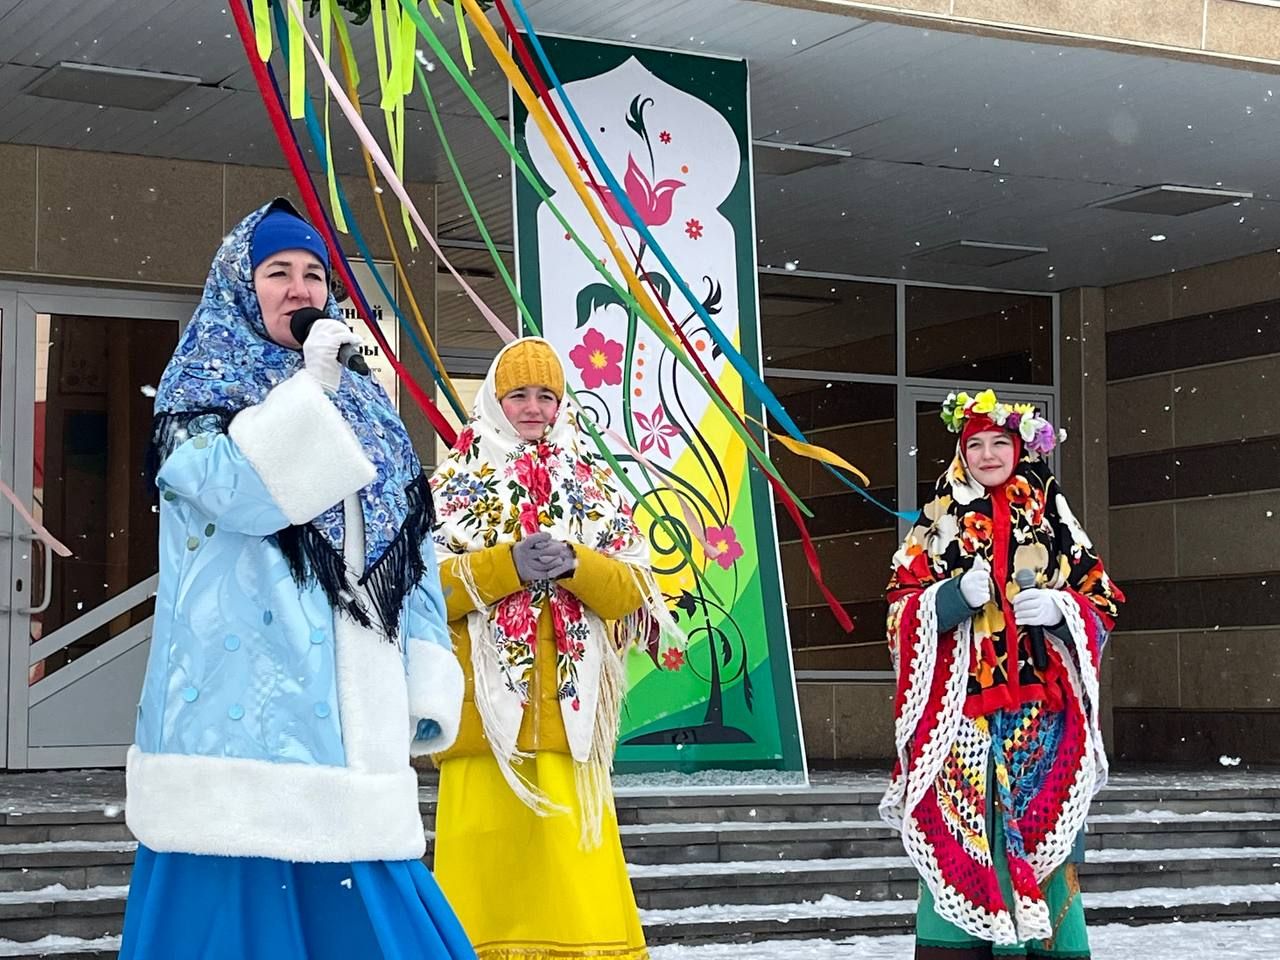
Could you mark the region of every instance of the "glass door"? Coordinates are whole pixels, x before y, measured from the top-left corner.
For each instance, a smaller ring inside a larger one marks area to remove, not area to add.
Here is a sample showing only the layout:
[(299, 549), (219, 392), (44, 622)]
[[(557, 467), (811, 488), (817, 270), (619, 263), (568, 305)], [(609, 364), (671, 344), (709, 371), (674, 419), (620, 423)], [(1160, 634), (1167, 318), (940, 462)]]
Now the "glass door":
[(9, 769), (121, 763), (132, 736), (135, 710), (150, 638), (157, 565), (158, 514), (142, 468), (150, 436), (154, 390), (195, 300), (32, 288), (17, 291), (11, 347), (14, 355), (14, 389), (5, 414), (13, 421), (12, 491), (33, 517), (71, 550), (71, 557), (57, 557), (15, 511), (10, 511), (7, 631), (7, 754)]

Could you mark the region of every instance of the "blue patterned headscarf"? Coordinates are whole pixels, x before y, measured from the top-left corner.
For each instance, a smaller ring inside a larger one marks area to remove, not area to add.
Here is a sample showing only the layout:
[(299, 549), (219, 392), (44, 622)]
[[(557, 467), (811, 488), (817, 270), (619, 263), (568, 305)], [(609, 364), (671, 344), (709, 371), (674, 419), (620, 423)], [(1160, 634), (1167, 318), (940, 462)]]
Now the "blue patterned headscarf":
[[(303, 368), (302, 353), (276, 344), (268, 335), (253, 284), (250, 248), (255, 228), (270, 211), (283, 210), (298, 215), (288, 201), (278, 198), (247, 216), (225, 238), (212, 263), (201, 301), (167, 366), (157, 390), (151, 457), (153, 468), (190, 436), (225, 431), (237, 412), (263, 401), (270, 390)], [(361, 578), (388, 638), (396, 637), (401, 606), (424, 572), (421, 548), (433, 525), (431, 495), (420, 463), (400, 417), (376, 379), (343, 369), (340, 388), (332, 398), (377, 470), (376, 480), (360, 491), (365, 536), (365, 572)], [(300, 584), (319, 580), (334, 607), (341, 607), (364, 626), (371, 623), (368, 612), (350, 590), (343, 558), (345, 530), (343, 505), (337, 505), (305, 525), (289, 527), (273, 535)], [(331, 294), (324, 312), (335, 317), (341, 315)]]

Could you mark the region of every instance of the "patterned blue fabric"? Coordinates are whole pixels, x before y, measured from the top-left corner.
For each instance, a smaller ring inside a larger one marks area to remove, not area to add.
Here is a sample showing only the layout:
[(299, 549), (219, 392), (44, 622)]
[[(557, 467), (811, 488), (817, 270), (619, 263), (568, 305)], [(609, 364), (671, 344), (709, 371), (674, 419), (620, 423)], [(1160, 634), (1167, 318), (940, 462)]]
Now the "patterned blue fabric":
[[(161, 379), (154, 404), (158, 424), (165, 418), (178, 425), (159, 455), (161, 459), (188, 435), (223, 431), (236, 412), (263, 401), (270, 390), (303, 368), (302, 353), (276, 344), (269, 338), (253, 285), (250, 247), (256, 225), (273, 209), (296, 213), (288, 202), (278, 198), (246, 217), (225, 238), (212, 263), (200, 303)], [(377, 479), (361, 491), (366, 560), (367, 581), (407, 524), (421, 521), (412, 516), (426, 497), (420, 462), (397, 411), (374, 376), (358, 376), (343, 368), (340, 388), (332, 399), (361, 442), (364, 451), (377, 469)], [(344, 539), (343, 506), (338, 504), (310, 522), (337, 558), (341, 558)], [(414, 585), (402, 576), (392, 587), (399, 601)], [(417, 543), (399, 552), (412, 563), (418, 555)], [(393, 624), (398, 607), (383, 613), (384, 627)], [(339, 316), (332, 294), (325, 305), (327, 314)], [(194, 415), (184, 421), (176, 415)]]

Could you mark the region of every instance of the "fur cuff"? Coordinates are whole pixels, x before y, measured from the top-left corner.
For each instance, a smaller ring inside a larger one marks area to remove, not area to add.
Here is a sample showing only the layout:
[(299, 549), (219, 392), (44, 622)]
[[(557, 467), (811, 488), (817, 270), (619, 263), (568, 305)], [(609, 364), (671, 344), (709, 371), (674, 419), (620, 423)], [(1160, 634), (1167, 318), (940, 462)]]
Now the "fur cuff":
[(359, 440), (314, 377), (302, 370), (271, 390), (263, 402), (238, 413), (229, 424), (228, 434), (255, 469), (278, 506), (292, 524), (303, 525), (375, 480), (376, 470), (363, 451)]
[(429, 740), (412, 739), (409, 752), (414, 756), (440, 752), (449, 748), (455, 741), (459, 731), (465, 682), (461, 667), (452, 650), (435, 643), (410, 637), (408, 644), (407, 680), (408, 688), (411, 738), (420, 719), (435, 720), (441, 731)]

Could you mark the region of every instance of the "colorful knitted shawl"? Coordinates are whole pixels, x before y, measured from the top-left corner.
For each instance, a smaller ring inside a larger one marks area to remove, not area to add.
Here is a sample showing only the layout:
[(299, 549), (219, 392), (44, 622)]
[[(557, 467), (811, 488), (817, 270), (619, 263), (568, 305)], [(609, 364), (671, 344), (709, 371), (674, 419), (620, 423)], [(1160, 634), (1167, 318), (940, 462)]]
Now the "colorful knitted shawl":
[[(894, 772), (881, 806), (881, 817), (901, 831), (906, 851), (935, 898), (938, 914), (973, 936), (1003, 944), (1050, 937), (1052, 919), (1040, 886), (1068, 857), (1094, 794), (1106, 782), (1107, 764), (1098, 719), (1098, 673), (1101, 649), (1123, 596), (1109, 578), (1046, 464), (1033, 455), (1023, 459), (1003, 487), (989, 491), (970, 476), (959, 450), (896, 556), (889, 588), (888, 638), (897, 674)], [(1019, 592), (1012, 573), (1025, 567), (1036, 571), (1038, 586), (1052, 589), (1066, 626), (1067, 641), (1046, 632), (1051, 664), (1043, 673), (1031, 666), (1027, 636), (1015, 626), (1010, 600)], [(997, 599), (949, 632), (939, 631), (936, 595), (944, 583), (976, 565), (990, 567)], [(1007, 842), (1006, 857), (1016, 902), (1005, 904), (992, 856), (987, 807), (997, 801)]]

